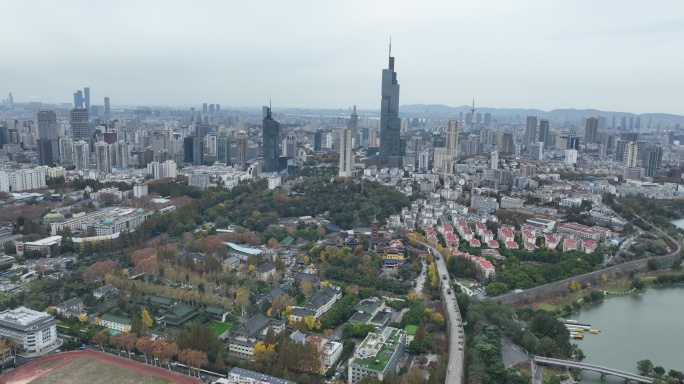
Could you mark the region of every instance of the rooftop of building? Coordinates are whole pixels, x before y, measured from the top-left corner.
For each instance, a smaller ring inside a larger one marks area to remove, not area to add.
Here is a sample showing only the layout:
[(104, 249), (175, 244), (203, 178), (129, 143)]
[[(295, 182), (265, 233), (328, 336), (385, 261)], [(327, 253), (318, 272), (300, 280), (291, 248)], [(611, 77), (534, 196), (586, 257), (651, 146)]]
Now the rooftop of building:
[(18, 328), (24, 330), (40, 323), (54, 319), (54, 317), (44, 312), (35, 311), (25, 307), (19, 307), (14, 309), (5, 311), (0, 313), (0, 325), (12, 328)]
[(406, 332), (395, 328), (387, 327), (380, 333), (370, 333), (356, 350), (353, 361), (349, 363), (366, 369), (381, 372), (385, 371), (389, 362), (399, 346), (399, 342), (402, 336)]

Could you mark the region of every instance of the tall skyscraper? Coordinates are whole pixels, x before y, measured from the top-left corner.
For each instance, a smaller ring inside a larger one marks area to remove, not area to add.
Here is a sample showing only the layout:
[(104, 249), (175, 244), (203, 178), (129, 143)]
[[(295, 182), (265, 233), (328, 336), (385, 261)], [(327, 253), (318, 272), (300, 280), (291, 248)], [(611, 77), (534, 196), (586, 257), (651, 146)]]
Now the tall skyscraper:
[(91, 113), (91, 109), (90, 95), (90, 91), (89, 87), (84, 87), (83, 94), (84, 102), (84, 106), (88, 113)]
[(280, 124), (272, 118), (272, 112), (271, 107), (268, 107), (266, 116), (263, 120), (263, 161), (264, 163), (262, 168), (264, 172), (278, 172), (279, 170), (278, 164), (279, 158), (278, 145), (280, 134)]
[(567, 144), (567, 149), (574, 149), (579, 151), (580, 147), (580, 141), (579, 137), (568, 137)]
[(76, 108), (70, 111), (70, 120), (72, 135), (71, 135), (74, 141), (84, 140), (85, 141), (90, 142), (92, 135), (90, 128), (89, 118), (88, 111), (83, 108)]
[(527, 149), (530, 145), (539, 141), (537, 131), (537, 116), (527, 116), (525, 132), (524, 137), (524, 144)]
[(314, 153), (322, 153), (322, 146), (323, 136), (322, 131), (319, 130), (314, 133), (314, 143), (313, 145), (314, 149)]
[(484, 116), (484, 127), (486, 128), (490, 127), (492, 119), (491, 114), (492, 113), (485, 113)]
[(500, 148), (502, 154), (510, 154), (508, 155), (515, 153), (515, 141), (512, 133), (503, 133), (501, 136), (501, 141), (500, 139), (501, 144)]
[(74, 165), (74, 149), (73, 140), (63, 138), (59, 140), (59, 145), (60, 165)]
[(352, 113), (350, 118), (347, 123), (347, 127), (351, 132), (353, 142), (353, 146), (356, 147), (360, 146), (360, 141), (358, 129), (358, 116), (356, 110), (356, 105), (354, 105)]
[(598, 136), (598, 117), (590, 117), (586, 119), (585, 126), (585, 143), (588, 144), (596, 143)]
[(84, 104), (83, 93), (81, 90), (77, 90), (74, 94), (74, 109), (79, 109), (83, 108)]
[(473, 98), (471, 111), (470, 118), (470, 125), (471, 129), (474, 129), (475, 125), (476, 116), (475, 111), (476, 111), (475, 106), (474, 98)]
[(104, 113), (105, 117), (109, 118), (111, 114), (110, 105), (110, 99), (109, 97), (105, 97), (104, 100)]
[(9, 107), (13, 107), (14, 101), (12, 93), (10, 92), (8, 96), (8, 105)]
[(226, 137), (216, 137), (216, 162), (219, 163), (229, 165), (231, 164), (230, 143), (229, 139)]
[(549, 126), (549, 120), (547, 119), (541, 119), (539, 123), (538, 141), (544, 143), (544, 147), (547, 148), (551, 147), (551, 140)]
[(200, 137), (193, 137), (192, 147), (193, 155), (192, 160), (193, 158), (192, 165), (199, 166), (204, 165), (204, 138)]
[(542, 142), (536, 142), (538, 143), (534, 143), (530, 144), (529, 151), (530, 158), (533, 160), (542, 160), (543, 158), (543, 151), (544, 143)]
[(401, 122), (398, 115), (399, 111), (399, 99), (400, 87), (397, 81), (397, 74), (394, 70), (394, 57), (391, 56), (391, 42), (390, 49), (389, 64), (388, 68), (382, 70), (381, 103), (380, 130), (380, 139), (379, 164), (397, 165), (401, 165), (400, 150), (400, 126)]
[(241, 169), (245, 169), (246, 165), (247, 157), (247, 149), (248, 139), (246, 131), (242, 130), (238, 132), (237, 143), (237, 150), (236, 163)]
[(38, 124), (38, 139), (37, 143), (38, 161), (40, 165), (44, 165), (53, 166), (59, 159), (58, 129), (59, 129), (57, 122), (55, 111), (51, 110), (43, 110), (38, 112), (37, 116)]
[(339, 169), (339, 177), (351, 177), (352, 164), (353, 160), (352, 153), (352, 131), (349, 129), (342, 129), (340, 132), (340, 146)]

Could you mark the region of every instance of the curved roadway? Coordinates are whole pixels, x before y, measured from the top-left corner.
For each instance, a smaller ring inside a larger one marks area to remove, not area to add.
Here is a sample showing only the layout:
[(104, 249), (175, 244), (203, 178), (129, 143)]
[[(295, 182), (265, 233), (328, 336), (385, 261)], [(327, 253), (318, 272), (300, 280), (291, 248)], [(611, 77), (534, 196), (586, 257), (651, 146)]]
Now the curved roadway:
[[(451, 284), (443, 284), (444, 281), (443, 276), (447, 276), (447, 282), (451, 282), (443, 256), (433, 247), (425, 243), (419, 242), (430, 249), (433, 255), (440, 255), (439, 260), (434, 259), (440, 281), (440, 285), (442, 300), (446, 310), (447, 320), (446, 324), (449, 337), (449, 358), (446, 369), (446, 378), (445, 383), (452, 384), (462, 383), (464, 368), (464, 359), (465, 339), (461, 316), (456, 299), (456, 294), (451, 288)], [(451, 289), (451, 294), (447, 293), (447, 289)]]

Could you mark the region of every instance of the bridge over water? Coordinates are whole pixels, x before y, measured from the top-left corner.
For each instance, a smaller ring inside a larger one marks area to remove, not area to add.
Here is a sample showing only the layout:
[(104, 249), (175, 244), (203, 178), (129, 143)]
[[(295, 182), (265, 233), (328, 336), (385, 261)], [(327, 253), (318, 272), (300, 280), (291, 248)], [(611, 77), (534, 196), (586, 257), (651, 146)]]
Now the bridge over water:
[[(535, 364), (542, 365), (548, 365), (561, 366), (571, 368), (576, 368), (581, 370), (585, 370), (597, 372), (601, 374), (601, 378), (604, 379), (606, 375), (616, 376), (625, 379), (625, 382), (646, 383), (652, 384), (654, 379), (628, 372), (601, 366), (566, 360), (549, 358), (537, 356), (532, 360), (533, 368), (533, 373), (537, 372), (536, 369)], [(541, 374), (534, 375), (533, 384), (541, 383)]]

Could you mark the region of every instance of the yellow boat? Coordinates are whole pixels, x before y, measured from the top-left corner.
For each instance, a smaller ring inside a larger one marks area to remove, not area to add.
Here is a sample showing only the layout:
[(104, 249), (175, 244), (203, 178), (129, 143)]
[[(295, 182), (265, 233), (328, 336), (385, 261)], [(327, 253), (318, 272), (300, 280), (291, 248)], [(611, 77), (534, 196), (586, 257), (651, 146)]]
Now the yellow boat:
[(600, 331), (595, 329), (591, 329), (588, 331), (592, 334), (599, 334), (600, 332)]
[(583, 339), (583, 335), (579, 334), (576, 334), (571, 336), (573, 337), (571, 338), (575, 339), (579, 339), (579, 340)]
[(584, 329), (582, 328), (575, 328), (574, 330), (575, 332), (584, 333)]

